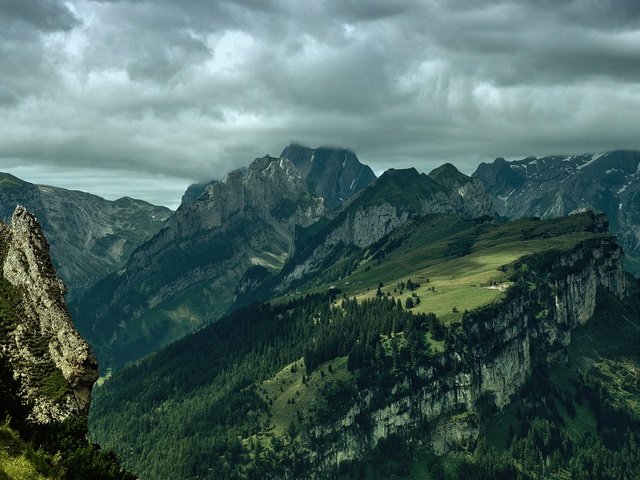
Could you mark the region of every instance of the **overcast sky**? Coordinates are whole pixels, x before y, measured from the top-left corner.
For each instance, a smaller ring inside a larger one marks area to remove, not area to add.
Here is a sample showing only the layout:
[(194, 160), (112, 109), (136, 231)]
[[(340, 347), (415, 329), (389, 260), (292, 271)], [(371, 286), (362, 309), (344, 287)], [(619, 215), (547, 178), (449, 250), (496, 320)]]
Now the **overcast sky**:
[(94, 192), (109, 198), (128, 195), (175, 207), (188, 183), (216, 178), (267, 153), (278, 155), (288, 142), (349, 147), (378, 173), (387, 168), (414, 166), (424, 172), (448, 160), (469, 174), (480, 161), (556, 153), (576, 153), (640, 147), (640, 1), (636, 0), (366, 0), (305, 1), (295, 0), (155, 0), (71, 1), (53, 0), (0, 0), (0, 168), (29, 180)]

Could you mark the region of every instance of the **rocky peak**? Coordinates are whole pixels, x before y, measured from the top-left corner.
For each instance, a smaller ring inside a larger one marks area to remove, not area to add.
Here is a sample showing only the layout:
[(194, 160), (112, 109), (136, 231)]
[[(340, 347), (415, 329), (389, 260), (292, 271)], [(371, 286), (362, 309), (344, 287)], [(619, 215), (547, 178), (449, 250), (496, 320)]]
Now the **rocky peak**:
[(436, 168), (429, 173), (429, 177), (433, 178), (437, 182), (450, 188), (454, 188), (458, 189), (469, 182), (471, 178), (460, 172), (452, 163), (446, 163)]
[(190, 204), (197, 200), (202, 194), (206, 188), (209, 184), (217, 182), (216, 180), (212, 180), (211, 182), (207, 183), (195, 183), (190, 185), (185, 192), (182, 197), (181, 201), (181, 205), (185, 205)]
[(14, 210), (10, 226), (3, 226), (1, 231), (2, 257), (1, 261), (3, 298), (2, 336), (0, 340), (0, 356), (13, 370), (14, 379), (19, 382), (21, 399), (29, 408), (29, 419), (37, 423), (59, 422), (74, 417), (86, 415), (88, 411), (91, 388), (98, 376), (97, 363), (88, 345), (75, 330), (64, 300), (66, 289), (63, 283), (57, 276), (49, 255), (49, 245), (42, 232), (38, 220), (21, 205)]
[(293, 223), (308, 224), (318, 218), (324, 212), (324, 205), (321, 199), (313, 199), (308, 195), (307, 188), (299, 173), (288, 159), (266, 156), (255, 159), (247, 168), (241, 168), (228, 173), (222, 181), (209, 183), (197, 200), (191, 204), (182, 206), (180, 215), (173, 216), (167, 224), (177, 223), (188, 235), (194, 229), (222, 227), (230, 217), (248, 209), (269, 221), (284, 202), (291, 204), (290, 212)]
[(508, 190), (510, 191), (523, 184), (524, 180), (520, 173), (511, 169), (508, 163), (503, 157), (498, 157), (493, 164), (481, 163), (473, 175), (474, 178), (478, 178), (490, 192), (497, 191), (502, 192)]
[(415, 167), (411, 167), (402, 169), (390, 168), (384, 172), (380, 177), (379, 181), (383, 181), (391, 179), (395, 181), (416, 181), (420, 178), (420, 174)]
[[(244, 182), (244, 187), (248, 190), (257, 190), (266, 189), (269, 198), (266, 199), (270, 205), (273, 201), (278, 202), (280, 196), (294, 200), (303, 191), (307, 188), (299, 173), (291, 162), (286, 159), (278, 159), (268, 155), (257, 159), (248, 167)], [(258, 205), (251, 205), (255, 207)]]
[(328, 208), (335, 208), (376, 179), (371, 168), (361, 163), (353, 151), (349, 149), (326, 147), (311, 148), (295, 144), (291, 144), (283, 150), (279, 158), (289, 160), (300, 173), (312, 192), (323, 198)]
[(247, 269), (261, 265), (271, 274), (280, 270), (290, 252), (296, 227), (308, 226), (318, 220), (325, 210), (323, 199), (313, 195), (299, 172), (288, 159), (266, 156), (255, 159), (248, 167), (232, 171), (220, 181), (209, 183), (195, 201), (181, 205), (158, 234), (135, 251), (124, 269), (99, 284), (82, 299), (78, 307), (79, 317), (93, 322), (81, 326), (83, 332), (99, 346), (102, 364), (116, 365), (139, 357), (194, 330), (203, 324), (218, 319), (231, 305), (235, 291)]

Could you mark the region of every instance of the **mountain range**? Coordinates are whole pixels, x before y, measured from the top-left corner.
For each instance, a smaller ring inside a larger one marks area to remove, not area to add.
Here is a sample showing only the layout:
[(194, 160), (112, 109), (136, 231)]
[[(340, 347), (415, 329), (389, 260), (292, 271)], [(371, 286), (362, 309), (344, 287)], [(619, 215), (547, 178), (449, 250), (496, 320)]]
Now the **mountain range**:
[[(74, 324), (95, 350), (103, 372), (113, 369), (95, 390), (90, 415), (91, 439), (117, 452), (123, 463), (143, 480), (245, 478), (405, 478), (488, 479), (635, 478), (640, 474), (638, 390), (640, 314), (638, 281), (626, 272), (637, 273), (639, 218), (636, 212), (640, 154), (633, 152), (556, 156), (481, 164), (471, 178), (447, 163), (425, 175), (414, 168), (388, 170), (378, 177), (349, 150), (323, 147), (314, 149), (291, 144), (277, 158), (266, 155), (218, 180), (190, 186), (174, 214), (135, 200), (105, 201), (83, 193), (32, 185), (7, 175), (0, 188), (10, 204), (24, 194), (37, 209), (59, 247), (53, 264), (48, 261), (48, 247), (34, 217), (21, 207), (11, 214), (12, 225), (2, 229), (5, 301), (2, 318), (15, 318), (14, 304), (29, 313), (22, 322), (5, 322), (2, 355), (8, 378), (22, 378), (22, 393), (39, 405), (24, 416), (41, 422), (66, 423), (65, 415), (83, 419), (97, 364), (70, 324), (64, 301), (65, 286), (52, 273), (57, 266), (69, 276)], [(93, 213), (83, 233), (93, 240), (86, 245), (59, 220), (79, 221), (89, 210), (85, 197)], [(82, 277), (89, 264), (126, 244), (97, 277)], [(88, 369), (83, 381), (72, 380), (60, 359)], [(19, 359), (27, 353), (22, 344), (44, 351), (43, 364)], [(40, 276), (23, 273), (30, 263), (44, 269)], [(100, 243), (86, 258), (69, 254)], [(5, 394), (15, 400), (15, 384), (5, 379)], [(40, 329), (46, 342), (33, 341), (28, 333)]]
[[(617, 391), (624, 374), (640, 366), (633, 339), (640, 333), (640, 309), (634, 298), (638, 283), (624, 272), (625, 255), (608, 228), (617, 227), (585, 201), (568, 216), (552, 211), (510, 222), (494, 215), (498, 202), (486, 175), (467, 176), (447, 164), (426, 175), (413, 169), (389, 170), (334, 209), (319, 211), (317, 221), (296, 222), (280, 268), (254, 263), (242, 274), (227, 313), (219, 321), (116, 373), (97, 393), (91, 417), (93, 439), (119, 451), (126, 466), (148, 478), (547, 478), (580, 477), (594, 464), (611, 461), (620, 472), (636, 437), (616, 434), (616, 446), (606, 443), (610, 419), (636, 426), (640, 418), (632, 400), (638, 392), (633, 383)], [(284, 159), (265, 158), (256, 162), (272, 165)], [(604, 338), (615, 338), (613, 345), (601, 345)], [(549, 452), (532, 455), (526, 449)]]
[[(268, 272), (277, 272), (282, 268), (289, 253), (296, 228), (307, 226), (317, 221), (330, 208), (318, 193), (327, 190), (326, 184), (335, 181), (351, 186), (343, 192), (339, 189), (332, 191), (335, 195), (351, 195), (375, 177), (370, 168), (360, 164), (352, 151), (323, 148), (314, 149), (290, 145), (279, 158), (267, 156), (254, 160), (249, 167), (232, 171), (223, 180), (208, 183), (196, 200), (183, 203), (155, 237), (136, 249), (123, 269), (101, 280), (87, 293), (74, 310), (80, 331), (90, 338), (105, 364), (119, 365), (142, 356), (194, 330), (225, 313), (233, 305), (235, 291), (246, 270), (258, 266)], [(299, 165), (309, 167), (300, 172), (288, 158), (291, 154)], [(332, 169), (314, 170), (312, 164), (333, 165)], [(330, 196), (327, 201), (331, 205), (339, 198)], [(323, 179), (322, 172), (330, 179)]]
[(638, 276), (640, 269), (640, 153), (633, 151), (613, 151), (595, 154), (557, 155), (538, 158), (532, 157), (510, 163), (499, 157), (493, 163), (480, 165), (473, 176), (481, 181), (494, 200), (494, 205), (498, 213), (512, 219), (533, 216), (544, 218), (556, 217), (590, 209), (606, 213), (611, 224), (611, 229), (618, 237), (626, 252), (625, 263), (627, 269)]
[(316, 275), (330, 263), (340, 277), (353, 268), (348, 252), (364, 249), (412, 218), (432, 213), (451, 213), (469, 218), (497, 213), (511, 219), (533, 216), (548, 218), (591, 209), (605, 213), (625, 250), (625, 266), (637, 275), (640, 238), (636, 196), (639, 186), (640, 155), (636, 152), (624, 152), (531, 158), (512, 162), (499, 159), (490, 164), (481, 164), (470, 179), (448, 163), (425, 175), (413, 169), (389, 170), (378, 179), (350, 150), (324, 147), (313, 149), (291, 143), (277, 158), (266, 156), (246, 168), (232, 172), (224, 179), (190, 186), (177, 213), (126, 197), (112, 202), (93, 195), (25, 182), (6, 173), (1, 177), (0, 192), (3, 220), (9, 221), (12, 206), (23, 204), (36, 214), (51, 244), (52, 260), (68, 288), (67, 298), (81, 333), (89, 338), (104, 366), (121, 366), (189, 333), (233, 309), (310, 282), (322, 282)]

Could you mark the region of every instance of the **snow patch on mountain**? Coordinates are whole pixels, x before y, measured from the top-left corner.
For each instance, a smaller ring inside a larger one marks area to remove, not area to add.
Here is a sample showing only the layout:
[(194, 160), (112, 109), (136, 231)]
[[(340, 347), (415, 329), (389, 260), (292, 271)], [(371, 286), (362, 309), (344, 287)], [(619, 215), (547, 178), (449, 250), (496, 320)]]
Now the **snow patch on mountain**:
[[(577, 167), (577, 170), (581, 170), (586, 167), (592, 164), (606, 154), (606, 152), (604, 153), (593, 154), (590, 160), (589, 160), (585, 163)], [(572, 158), (574, 157), (569, 157)]]

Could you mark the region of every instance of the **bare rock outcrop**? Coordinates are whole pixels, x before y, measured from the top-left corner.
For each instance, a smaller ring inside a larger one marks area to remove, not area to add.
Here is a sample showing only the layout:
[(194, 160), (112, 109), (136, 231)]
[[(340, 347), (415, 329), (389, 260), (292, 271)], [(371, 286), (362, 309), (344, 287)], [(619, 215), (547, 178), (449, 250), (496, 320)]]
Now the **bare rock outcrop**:
[(57, 276), (49, 254), (49, 245), (42, 232), (37, 219), (22, 206), (18, 206), (13, 214), (10, 227), (3, 225), (0, 231), (2, 277), (3, 301), (2, 336), (0, 340), (0, 354), (13, 370), (14, 379), (19, 382), (21, 399), (29, 408), (29, 420), (43, 424), (63, 421), (69, 418), (87, 415), (92, 385), (98, 377), (97, 362), (88, 345), (75, 330), (64, 299), (65, 285)]

